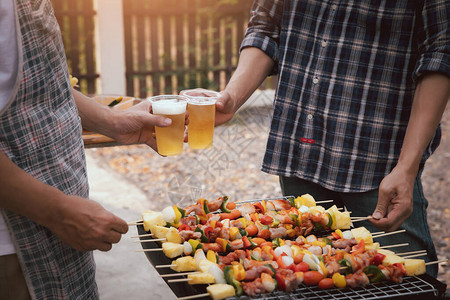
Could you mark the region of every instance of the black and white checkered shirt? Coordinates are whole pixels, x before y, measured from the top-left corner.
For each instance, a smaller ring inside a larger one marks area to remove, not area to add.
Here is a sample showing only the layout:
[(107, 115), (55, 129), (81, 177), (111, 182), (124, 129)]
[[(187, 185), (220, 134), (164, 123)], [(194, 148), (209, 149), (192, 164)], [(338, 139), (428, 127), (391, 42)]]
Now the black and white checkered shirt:
[[(269, 173), (289, 177), (295, 176), (315, 182), (329, 189), (342, 192), (361, 192), (377, 188), (382, 179), (392, 170), (398, 160), (410, 113), (417, 79), (426, 72), (440, 72), (450, 76), (449, 1), (441, 0), (422, 1), (402, 0), (353, 1), (279, 0), (254, 0), (248, 29), (241, 48), (250, 47), (260, 48), (275, 61), (274, 73), (280, 74), (275, 98), (273, 118), (262, 170)], [(440, 143), (440, 132), (439, 128), (423, 156), (422, 165)]]

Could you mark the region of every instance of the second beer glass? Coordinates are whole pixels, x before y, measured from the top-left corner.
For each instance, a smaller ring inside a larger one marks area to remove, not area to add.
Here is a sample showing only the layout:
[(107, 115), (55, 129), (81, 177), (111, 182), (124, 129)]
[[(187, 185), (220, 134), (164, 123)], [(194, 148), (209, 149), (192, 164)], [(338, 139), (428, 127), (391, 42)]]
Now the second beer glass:
[(172, 120), (172, 124), (167, 127), (161, 127), (155, 126), (155, 129), (158, 153), (165, 156), (172, 156), (180, 154), (183, 152), (186, 105), (186, 98), (178, 95), (161, 95), (149, 98), (152, 103), (152, 110), (154, 115), (162, 115)]
[(219, 98), (220, 94), (216, 92), (207, 90), (197, 89), (189, 90), (183, 91), (179, 94), (186, 96), (188, 103), (187, 108), (189, 113), (188, 136), (188, 144), (190, 148), (197, 149), (206, 149), (211, 147), (213, 143), (213, 139), (215, 122), (215, 101)]

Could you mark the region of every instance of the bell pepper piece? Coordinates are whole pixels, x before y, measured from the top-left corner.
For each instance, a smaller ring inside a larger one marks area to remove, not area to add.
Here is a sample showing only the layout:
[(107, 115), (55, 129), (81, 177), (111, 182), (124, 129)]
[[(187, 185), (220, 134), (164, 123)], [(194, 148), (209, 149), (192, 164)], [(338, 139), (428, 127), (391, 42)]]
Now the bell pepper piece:
[(227, 282), (229, 284), (234, 287), (236, 294), (236, 296), (241, 296), (243, 292), (243, 289), (241, 283), (237, 280), (235, 279), (232, 266), (226, 265), (223, 269), (225, 279)]
[(201, 242), (206, 243), (207, 243), (209, 239), (208, 238), (205, 234), (205, 233), (200, 227), (196, 227), (194, 231), (196, 232), (200, 232), (201, 234)]
[(223, 198), (222, 205), (221, 203), (221, 208), (220, 208), (222, 212), (226, 213), (230, 213), (231, 211), (227, 206), (229, 202), (229, 197), (227, 196), (224, 196), (220, 198)]
[(377, 266), (373, 265), (370, 265), (365, 268), (364, 267), (364, 272), (369, 278), (371, 283), (375, 283), (380, 282), (386, 280), (386, 278), (382, 271)]

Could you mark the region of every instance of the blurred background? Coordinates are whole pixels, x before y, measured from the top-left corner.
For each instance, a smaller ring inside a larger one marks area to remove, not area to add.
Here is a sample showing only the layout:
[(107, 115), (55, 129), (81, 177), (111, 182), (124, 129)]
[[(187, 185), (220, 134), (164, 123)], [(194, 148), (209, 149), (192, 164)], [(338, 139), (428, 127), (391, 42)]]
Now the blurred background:
[[(52, 0), (56, 16), (60, 25), (70, 73), (79, 79), (79, 89), (86, 94), (102, 94), (125, 95), (143, 99), (150, 96), (162, 94), (177, 94), (180, 90), (200, 87), (219, 91), (224, 88), (237, 65), (239, 48), (247, 25), (252, 0)], [(195, 200), (199, 197), (214, 198), (227, 194), (236, 200), (281, 196), (278, 178), (260, 171), (271, 117), (273, 96), (277, 78), (270, 76), (228, 124), (216, 128), (213, 148), (198, 151), (188, 148), (179, 156), (165, 158), (141, 145), (90, 148), (86, 150), (92, 198), (129, 222), (137, 220), (144, 209), (160, 210), (170, 204)], [(166, 293), (170, 293), (156, 276), (143, 254), (132, 253), (141, 246), (132, 242), (130, 236), (136, 232), (132, 227), (129, 234), (108, 253), (96, 252), (98, 282), (102, 299), (130, 299), (155, 292), (149, 299), (168, 297)], [(429, 201), (428, 216), (431, 231), (440, 259), (448, 258), (450, 250), (450, 237), (447, 232), (450, 224), (450, 210), (448, 206), (449, 185), (450, 145), (448, 134), (450, 129), (448, 106), (442, 121), (443, 133), (441, 145), (427, 163), (423, 175), (424, 192)], [(448, 284), (450, 280), (450, 267), (442, 263), (438, 279)]]

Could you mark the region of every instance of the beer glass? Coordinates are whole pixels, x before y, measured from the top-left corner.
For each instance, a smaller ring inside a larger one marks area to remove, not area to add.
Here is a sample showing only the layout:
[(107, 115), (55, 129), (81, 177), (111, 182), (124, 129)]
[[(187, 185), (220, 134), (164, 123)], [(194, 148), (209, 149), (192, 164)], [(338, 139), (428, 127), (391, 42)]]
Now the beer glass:
[(156, 140), (158, 153), (165, 156), (174, 156), (183, 153), (186, 105), (187, 103), (185, 96), (173, 95), (161, 95), (148, 98), (152, 103), (152, 110), (154, 115), (162, 115), (172, 120), (172, 124), (167, 127), (161, 127), (155, 126)]
[(213, 143), (214, 128), (215, 120), (215, 101), (219, 98), (220, 94), (214, 91), (199, 89), (195, 89), (193, 90), (187, 90), (180, 92), (180, 94), (187, 97), (187, 108), (189, 113), (188, 136), (188, 144), (190, 148), (197, 149), (206, 149), (211, 147)]

